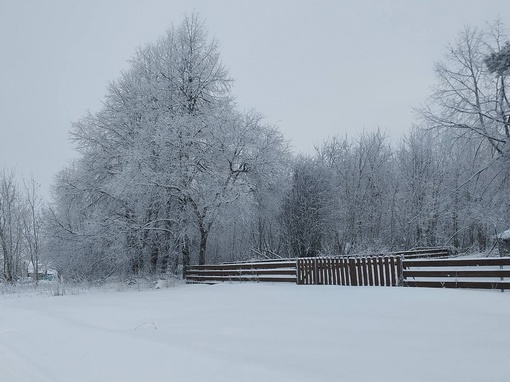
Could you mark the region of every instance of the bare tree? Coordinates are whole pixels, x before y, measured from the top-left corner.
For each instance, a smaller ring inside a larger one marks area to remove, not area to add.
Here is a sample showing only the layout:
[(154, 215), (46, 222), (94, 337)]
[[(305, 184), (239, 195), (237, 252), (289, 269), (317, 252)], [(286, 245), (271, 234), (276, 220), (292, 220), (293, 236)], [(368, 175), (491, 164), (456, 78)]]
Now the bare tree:
[(507, 38), (503, 26), (500, 22), (496, 22), (484, 30), (474, 27), (466, 27), (459, 35), (454, 44), (450, 45), (444, 61), (436, 63), (435, 70), (437, 81), (436, 87), (427, 105), (418, 110), (429, 128), (450, 129), (456, 131), (458, 137), (472, 138), (488, 143), (495, 154), (500, 157), (508, 156), (508, 143), (510, 139), (509, 118), (509, 107), (505, 78), (508, 74), (508, 70), (502, 70), (498, 65), (507, 49), (504, 43)]
[(22, 218), (25, 244), (33, 271), (33, 279), (38, 283), (39, 273), (39, 266), (41, 250), (42, 236), (41, 238), (42, 222), (42, 218), (41, 214), (42, 202), (40, 195), (38, 194), (39, 186), (33, 177), (28, 180), (23, 180), (24, 191), (22, 207), (23, 211)]
[(20, 194), (15, 179), (15, 175), (13, 171), (9, 173), (4, 170), (0, 173), (0, 247), (2, 251), (3, 259), (3, 278), (9, 282), (14, 282), (17, 276), (20, 276), (22, 267), (21, 260), (23, 241), (23, 233), (21, 221), (20, 202)]

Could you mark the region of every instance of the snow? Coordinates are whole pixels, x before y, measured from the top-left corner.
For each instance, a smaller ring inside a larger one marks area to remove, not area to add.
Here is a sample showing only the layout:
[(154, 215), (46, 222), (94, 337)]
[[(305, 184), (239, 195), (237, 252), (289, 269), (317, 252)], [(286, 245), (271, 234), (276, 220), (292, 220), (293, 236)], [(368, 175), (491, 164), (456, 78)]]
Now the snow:
[(498, 239), (505, 240), (510, 240), (510, 230), (507, 230), (501, 233), (496, 236)]
[(183, 285), (155, 290), (135, 291), (81, 292), (77, 295), (54, 296), (32, 293), (0, 295), (0, 381), (150, 381), (154, 380), (185, 381), (355, 381), (508, 381), (510, 294), (493, 291), (445, 290), (414, 288), (307, 286), (268, 284), (227, 284), (214, 285)]

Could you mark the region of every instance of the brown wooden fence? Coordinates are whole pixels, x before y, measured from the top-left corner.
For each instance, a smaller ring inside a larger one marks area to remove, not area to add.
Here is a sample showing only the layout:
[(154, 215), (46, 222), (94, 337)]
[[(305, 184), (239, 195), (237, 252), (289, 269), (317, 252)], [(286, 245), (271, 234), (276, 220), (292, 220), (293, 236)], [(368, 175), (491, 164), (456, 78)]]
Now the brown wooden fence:
[(389, 253), (386, 255), (402, 256), (406, 259), (419, 258), (446, 258), (450, 257), (456, 253), (452, 248), (448, 247), (435, 247), (433, 248), (417, 248), (409, 250), (402, 251)]
[(297, 283), (301, 285), (335, 285), (358, 286), (396, 286), (400, 285), (401, 264), (401, 258), (392, 256), (381, 257), (323, 258), (302, 258), (297, 260)]
[(371, 256), (373, 257), (329, 258), (302, 258), (295, 260), (273, 261), (215, 265), (191, 266), (186, 270), (186, 281), (192, 283), (214, 283), (222, 281), (288, 282), (303, 285), (383, 286), (395, 286), (453, 288), (497, 289), (510, 289), (510, 257), (502, 258), (458, 258), (442, 259), (432, 258), (424, 259), (406, 258), (402, 256)]
[(510, 268), (503, 268), (510, 265), (510, 258), (474, 258), (464, 259), (460, 258), (450, 259), (403, 259), (403, 285), (415, 287), (456, 288), (491, 289), (510, 289)]
[(287, 282), (296, 283), (302, 285), (335, 285), (358, 286), (396, 286), (401, 285), (401, 257), (387, 257), (341, 258), (303, 258), (296, 260), (284, 261), (213, 265), (191, 266), (186, 270), (186, 281), (190, 283), (211, 283), (223, 281)]
[(224, 281), (245, 281), (268, 282), (287, 282), (296, 283), (296, 262), (293, 260), (289, 261), (261, 262), (234, 264), (191, 266), (186, 269), (186, 281), (189, 283), (206, 283)]

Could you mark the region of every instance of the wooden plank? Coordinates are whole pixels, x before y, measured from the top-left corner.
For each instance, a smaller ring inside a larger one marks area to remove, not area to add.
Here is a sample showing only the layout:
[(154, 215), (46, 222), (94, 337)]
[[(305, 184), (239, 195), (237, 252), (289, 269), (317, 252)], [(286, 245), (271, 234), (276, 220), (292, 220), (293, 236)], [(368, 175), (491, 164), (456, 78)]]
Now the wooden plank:
[(349, 267), (350, 283), (347, 285), (355, 286), (359, 285), (358, 284), (356, 261), (356, 259), (354, 258), (350, 258), (349, 261)]
[(361, 260), (361, 264), (363, 276), (363, 284), (364, 286), (368, 286), (369, 285), (368, 281), (368, 277), (367, 262), (365, 257), (364, 256)]
[(368, 282), (370, 286), (374, 286), (373, 269), (373, 260), (375, 259), (368, 257), (370, 258), (367, 258), (368, 279)]
[(317, 283), (316, 264), (315, 260), (311, 258), (308, 259), (309, 272), (309, 276), (310, 276), (309, 280), (309, 284), (312, 285), (316, 285)]
[(268, 263), (270, 262), (260, 263), (253, 263), (231, 264), (205, 265), (197, 265), (189, 266), (188, 269), (195, 270), (209, 269), (213, 270), (234, 269), (265, 269), (288, 268), (295, 268), (296, 264), (295, 261), (281, 261), (283, 262)]
[(342, 283), (341, 285), (345, 286), (350, 285), (350, 277), (348, 259), (346, 258), (342, 258), (341, 261), (342, 270), (341, 268), (342, 279)]
[(378, 257), (374, 257), (373, 259), (372, 257), (374, 272), (374, 284), (375, 286), (379, 286), (381, 285), (379, 279), (379, 259)]
[(337, 259), (338, 265), (338, 284), (336, 285), (344, 285), (343, 266), (343, 259), (339, 259), (341, 258)]
[(338, 284), (336, 285), (344, 285), (343, 264), (344, 259), (340, 258), (337, 258), (338, 272)]
[(391, 286), (397, 286), (396, 267), (395, 260), (395, 256), (394, 258), (393, 256), (389, 258), (390, 262), (390, 266), (391, 282)]
[(188, 270), (186, 274), (189, 275), (203, 275), (222, 276), (229, 277), (227, 276), (248, 275), (295, 275), (296, 271), (295, 269), (276, 269), (272, 270), (268, 269), (263, 269), (259, 270), (255, 269), (245, 269), (241, 270)]
[(297, 272), (296, 270), (297, 276), (297, 283), (298, 285), (302, 285), (303, 283), (303, 263), (302, 259), (298, 259), (296, 262), (297, 266)]
[(319, 285), (320, 281), (320, 277), (319, 266), (318, 262), (316, 258), (310, 260), (313, 265), (313, 275), (314, 282), (313, 280), (313, 285)]
[(333, 277), (334, 279), (334, 269), (333, 262), (331, 258), (327, 258), (328, 279), (328, 285), (335, 285), (334, 282)]
[(326, 263), (326, 259), (322, 258), (317, 258), (318, 262), (320, 265), (319, 269), (320, 271), (320, 279), (321, 285), (327, 285), (327, 274)]
[(336, 258), (333, 258), (332, 260), (333, 272), (333, 285), (340, 285), (340, 266), (339, 268), (340, 263), (340, 259)]
[(322, 267), (323, 283), (325, 285), (329, 285), (329, 273), (330, 269), (329, 264), (329, 259), (326, 257), (322, 259)]
[(320, 271), (319, 264), (316, 258), (312, 259), (311, 258), (313, 265), (314, 280), (313, 285), (319, 285), (320, 283)]
[(231, 277), (227, 278), (219, 276), (194, 276), (186, 279), (187, 281), (202, 282), (214, 281), (235, 282), (276, 282), (274, 283), (287, 282), (296, 283), (296, 277), (271, 277), (267, 276), (254, 278), (237, 276), (238, 277)]
[(459, 259), (461, 258), (453, 259), (438, 259), (430, 260), (426, 259), (416, 260), (406, 260), (404, 257), (403, 264), (404, 268), (417, 267), (446, 267), (453, 266), (457, 267), (464, 266), (501, 266), (510, 265), (510, 257), (503, 257), (501, 258), (481, 258)]
[(359, 286), (363, 286), (363, 280), (362, 269), (361, 258), (356, 258), (357, 279), (357, 285)]
[(451, 249), (447, 247), (435, 247), (431, 248), (421, 248), (394, 252), (391, 254), (398, 255), (402, 255), (405, 257), (406, 255), (425, 254), (423, 255), (429, 254), (442, 253), (446, 253), (451, 254)]
[(400, 256), (396, 258), (397, 278), (398, 276), (397, 284), (398, 286), (402, 286), (403, 280), (404, 279), (403, 274), (402, 261), (402, 257)]
[(510, 282), (506, 281), (492, 282), (483, 281), (479, 282), (472, 281), (448, 281), (444, 282), (438, 281), (406, 281), (403, 286), (416, 287), (443, 288), (456, 288), (479, 289), (510, 289)]
[(436, 278), (443, 277), (474, 277), (478, 278), (499, 277), (505, 277), (510, 278), (510, 269), (502, 270), (457, 270), (454, 269), (450, 270), (404, 270), (403, 273), (404, 278), (414, 277), (412, 278), (421, 277), (432, 277)]
[(385, 277), (385, 286), (391, 286), (390, 273), (390, 268), (389, 259), (386, 255), (386, 257), (384, 257), (384, 261)]
[(309, 263), (309, 259), (302, 259), (303, 263), (303, 269), (304, 273), (303, 278), (303, 284), (307, 284), (306, 285), (310, 283), (311, 274), (310, 271)]
[(379, 266), (379, 284), (380, 286), (384, 286), (385, 285), (385, 281), (384, 274), (385, 274), (384, 269), (384, 257), (380, 257), (378, 258)]
[[(447, 258), (451, 256), (450, 252), (435, 252), (437, 253), (415, 254), (403, 255), (406, 259), (435, 258)], [(396, 255), (401, 255), (400, 253)]]

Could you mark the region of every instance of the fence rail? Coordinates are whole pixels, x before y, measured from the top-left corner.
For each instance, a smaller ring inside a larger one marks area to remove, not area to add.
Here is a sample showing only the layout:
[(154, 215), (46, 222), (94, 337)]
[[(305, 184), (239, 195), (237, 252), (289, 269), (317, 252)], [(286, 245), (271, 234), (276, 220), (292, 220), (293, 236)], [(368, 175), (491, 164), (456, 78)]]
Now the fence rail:
[(441, 247), (437, 248), (418, 248), (410, 250), (395, 252), (390, 253), (389, 255), (402, 256), (406, 259), (421, 258), (447, 258), (452, 256), (456, 252), (452, 248), (446, 247)]
[(224, 281), (245, 281), (268, 282), (289, 282), (296, 283), (296, 261), (282, 261), (280, 262), (261, 262), (234, 264), (212, 265), (191, 266), (186, 269), (186, 281), (193, 283), (202, 283)]
[(497, 289), (510, 289), (510, 281), (504, 281), (510, 279), (510, 268), (503, 268), (510, 265), (510, 258), (501, 258), (441, 259), (425, 259), (415, 260), (403, 259), (403, 286), (422, 287), (449, 288)]

